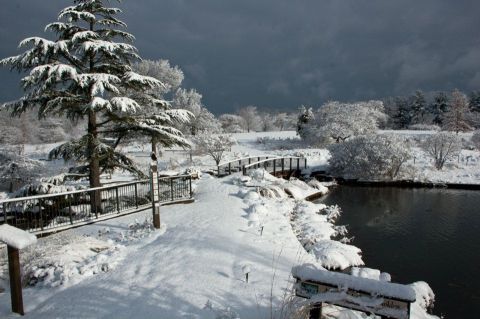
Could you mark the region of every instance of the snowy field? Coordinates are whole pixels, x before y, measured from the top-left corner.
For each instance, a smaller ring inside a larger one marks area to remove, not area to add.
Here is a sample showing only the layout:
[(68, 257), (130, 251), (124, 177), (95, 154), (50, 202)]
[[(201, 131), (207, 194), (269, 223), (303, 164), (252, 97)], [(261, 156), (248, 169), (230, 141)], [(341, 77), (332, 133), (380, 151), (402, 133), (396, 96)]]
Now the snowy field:
[[(309, 263), (320, 269), (362, 266), (361, 249), (349, 244), (348, 228), (334, 223), (340, 212), (338, 208), (307, 202), (302, 199), (315, 192), (328, 192), (327, 188), (317, 182), (305, 183), (298, 180), (285, 181), (256, 170), (251, 178), (234, 175), (219, 179), (204, 174), (195, 186), (195, 204), (161, 207), (162, 228), (159, 232), (152, 229), (150, 221), (151, 212), (147, 211), (70, 230), (39, 240), (37, 244), (22, 252), (24, 281), (28, 286), (24, 291), (25, 317), (38, 318), (224, 318), (291, 318), (291, 311), (301, 306), (300, 301), (291, 296), (293, 286), (291, 271), (293, 266)], [(238, 142), (226, 156), (232, 158), (244, 155), (276, 154), (281, 155), (306, 155), (310, 164), (325, 169), (329, 156), (326, 150), (304, 148), (293, 132), (269, 133), (243, 133), (235, 136)], [(188, 152), (165, 151), (160, 164), (166, 169), (179, 172), (191, 166), (204, 170), (213, 168), (214, 162), (207, 157), (190, 156)], [(428, 286), (420, 282), (412, 286), (417, 292), (417, 300), (412, 309), (413, 318), (435, 318), (426, 314), (424, 309), (433, 296)], [(0, 286), (8, 291), (0, 294), (0, 318), (15, 318), (10, 312), (5, 250), (3, 248), (0, 271)], [(361, 314), (329, 306), (325, 311), (329, 318), (364, 318)], [(148, 147), (133, 145), (126, 149), (147, 164)], [(376, 271), (364, 271), (362, 276), (380, 279)], [(113, 181), (131, 177), (120, 174), (112, 177)], [(37, 147), (36, 155), (41, 157), (42, 149)]]

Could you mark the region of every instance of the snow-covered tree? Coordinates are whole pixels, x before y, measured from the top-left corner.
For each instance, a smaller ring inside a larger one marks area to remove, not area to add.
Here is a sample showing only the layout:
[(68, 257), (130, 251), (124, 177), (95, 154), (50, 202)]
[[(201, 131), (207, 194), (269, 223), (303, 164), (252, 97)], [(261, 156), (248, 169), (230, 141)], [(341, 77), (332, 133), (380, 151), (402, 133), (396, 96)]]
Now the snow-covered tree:
[(259, 126), (261, 130), (261, 131), (265, 132), (269, 131), (273, 131), (275, 128), (275, 118), (271, 113), (267, 112), (263, 112), (259, 113)]
[(476, 149), (480, 151), (480, 130), (476, 130), (473, 134), (471, 140)]
[(133, 68), (137, 73), (155, 78), (163, 83), (164, 85), (155, 89), (158, 96), (162, 96), (168, 93), (176, 91), (180, 86), (184, 79), (184, 74), (182, 70), (177, 66), (171, 66), (169, 60), (160, 59), (155, 61), (151, 60), (143, 60), (134, 64), (133, 63)]
[(397, 97), (395, 99), (396, 113), (394, 114), (393, 119), (396, 125), (396, 127), (401, 129), (408, 128), (412, 122), (413, 114), (407, 99), (403, 97)]
[(443, 167), (446, 161), (458, 155), (461, 150), (461, 142), (459, 138), (455, 135), (451, 133), (445, 132), (440, 132), (429, 137), (420, 145), (426, 154), (430, 156), (434, 161), (434, 165), (437, 170), (441, 170)]
[(223, 131), (227, 133), (238, 133), (243, 132), (243, 118), (238, 115), (234, 114), (222, 114), (219, 118)]
[(329, 148), (331, 155), (329, 162), (331, 171), (334, 175), (348, 178), (381, 179), (394, 179), (398, 174), (403, 164), (410, 158), (411, 154), (410, 148), (407, 142), (400, 137), (392, 135), (380, 135), (357, 136), (343, 143), (332, 144)]
[(312, 108), (310, 107), (308, 108), (302, 105), (299, 110), (299, 114), (297, 118), (297, 124), (296, 129), (297, 133), (303, 140), (307, 140), (311, 137), (314, 136), (314, 126), (315, 116)]
[(417, 90), (413, 96), (411, 97), (411, 101), (410, 106), (412, 114), (413, 121), (416, 123), (424, 123), (424, 118), (427, 112), (427, 104), (425, 96), (421, 90)]
[(39, 176), (43, 167), (43, 163), (39, 161), (31, 159), (25, 156), (24, 148), (22, 145), (16, 146), (0, 145), (1, 152), (0, 153), (0, 183), (7, 183), (9, 186), (9, 192), (13, 192), (15, 184), (22, 184), (30, 182)]
[(205, 135), (199, 135), (194, 138), (195, 149), (198, 154), (209, 154), (215, 162), (217, 166), (221, 161), (225, 152), (230, 150), (232, 146), (235, 142), (230, 135), (218, 134), (220, 135), (207, 134)]
[[(141, 75), (133, 71), (131, 64), (140, 58), (135, 47), (128, 43), (134, 40), (134, 36), (124, 31), (127, 25), (116, 17), (122, 10), (116, 8), (108, 7), (105, 0), (74, 0), (73, 5), (61, 10), (57, 21), (47, 25), (45, 29), (57, 35), (54, 41), (39, 37), (27, 38), (20, 43), (20, 47), (29, 47), (23, 54), (1, 60), (0, 64), (29, 74), (22, 79), (22, 85), (25, 92), (24, 96), (18, 100), (7, 104), (14, 114), (19, 114), (37, 106), (39, 117), (46, 117), (52, 114), (61, 114), (73, 120), (86, 119), (88, 124), (86, 135), (53, 151), (52, 156), (71, 157), (86, 163), (85, 167), (89, 174), (90, 187), (100, 186), (100, 170), (119, 168), (136, 171), (131, 162), (124, 161), (125, 156), (117, 152), (112, 145), (101, 139), (101, 135), (113, 133), (108, 128), (119, 124), (128, 123), (130, 127), (151, 126), (152, 131), (156, 129), (151, 122), (134, 117), (146, 98), (150, 104), (165, 108), (165, 102), (148, 96), (149, 90), (165, 87), (163, 83), (155, 78)], [(137, 94), (142, 98), (137, 100)]]
[(258, 128), (260, 124), (260, 119), (258, 113), (257, 107), (255, 106), (247, 106), (242, 108), (237, 112), (239, 116), (243, 118), (244, 129), (248, 132), (258, 129)]
[(458, 90), (453, 90), (451, 97), (450, 109), (446, 112), (443, 127), (444, 130), (453, 131), (458, 134), (458, 132), (464, 132), (469, 131), (473, 129), (470, 123), (470, 118), (468, 102), (467, 97), (463, 93)]
[(438, 92), (434, 97), (433, 103), (430, 106), (430, 111), (434, 117), (433, 122), (435, 124), (439, 125), (443, 125), (445, 114), (448, 111), (449, 107), (449, 100), (447, 95), (443, 92)]
[(337, 143), (342, 142), (354, 136), (370, 134), (376, 132), (380, 122), (385, 120), (386, 116), (383, 112), (383, 103), (380, 101), (370, 101), (351, 104), (335, 102), (328, 102), (319, 109), (315, 115), (315, 135), (320, 140), (326, 140), (331, 139)]
[(202, 103), (202, 95), (194, 89), (187, 90), (185, 89), (178, 89), (176, 92), (172, 103), (174, 108), (187, 110), (193, 114), (193, 118), (189, 122), (182, 126), (184, 134), (189, 134), (193, 136), (203, 133), (219, 133), (221, 130), (221, 125), (215, 117)]
[(469, 107), (471, 112), (476, 112), (480, 113), (480, 91), (472, 91), (469, 98)]
[(277, 114), (276, 114), (274, 118), (274, 125), (281, 131), (283, 131), (291, 128), (295, 126), (293, 124), (294, 122), (291, 115), (290, 115), (286, 113), (282, 112)]

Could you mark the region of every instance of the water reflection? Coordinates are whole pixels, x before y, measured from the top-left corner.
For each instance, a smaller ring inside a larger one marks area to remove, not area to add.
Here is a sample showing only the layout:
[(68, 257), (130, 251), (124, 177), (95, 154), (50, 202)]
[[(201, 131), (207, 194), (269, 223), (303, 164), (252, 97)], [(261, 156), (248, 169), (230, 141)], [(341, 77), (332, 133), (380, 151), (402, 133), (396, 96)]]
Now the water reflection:
[(421, 280), (427, 281), (435, 291), (437, 298), (435, 314), (447, 314), (447, 318), (477, 318), (475, 306), (480, 303), (480, 252), (480, 192), (442, 189), (415, 189), (352, 187), (340, 187), (323, 199), (325, 204), (338, 204), (344, 211), (338, 223), (348, 225), (350, 235), (355, 237), (353, 244), (361, 248), (367, 266), (392, 273), (392, 281), (406, 283)]

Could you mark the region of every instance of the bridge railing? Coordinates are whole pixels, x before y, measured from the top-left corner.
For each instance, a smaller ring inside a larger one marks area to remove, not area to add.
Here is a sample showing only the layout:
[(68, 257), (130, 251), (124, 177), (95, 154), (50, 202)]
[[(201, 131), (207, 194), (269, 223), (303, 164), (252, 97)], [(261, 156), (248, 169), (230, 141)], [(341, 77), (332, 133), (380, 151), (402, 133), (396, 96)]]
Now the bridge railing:
[(262, 156), (257, 156), (247, 157), (239, 159), (221, 163), (217, 167), (217, 175), (222, 176), (229, 175), (233, 173), (242, 171), (244, 166), (257, 162), (273, 158), (279, 157), (275, 155), (264, 155)]
[(302, 157), (276, 157), (278, 158), (261, 160), (251, 164), (243, 166), (243, 175), (248, 175), (250, 171), (255, 169), (262, 168), (272, 174), (289, 172), (300, 171), (307, 168), (307, 159)]
[[(117, 215), (123, 215), (151, 208), (151, 180), (142, 180), (108, 186), (55, 194), (51, 194), (18, 198), (13, 198), (0, 201), (0, 224), (6, 223), (33, 233), (48, 233), (73, 227), (79, 225), (113, 217)], [(190, 176), (160, 177), (158, 184), (161, 203), (169, 203), (193, 198)]]

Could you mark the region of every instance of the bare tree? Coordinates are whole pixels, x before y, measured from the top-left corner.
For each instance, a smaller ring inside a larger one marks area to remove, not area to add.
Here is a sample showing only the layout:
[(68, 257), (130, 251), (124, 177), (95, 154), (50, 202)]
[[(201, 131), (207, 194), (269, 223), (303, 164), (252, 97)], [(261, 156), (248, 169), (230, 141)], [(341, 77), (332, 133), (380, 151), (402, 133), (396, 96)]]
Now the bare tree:
[(230, 135), (213, 135), (204, 135), (198, 136), (194, 138), (194, 142), (196, 146), (196, 151), (200, 154), (207, 154), (211, 156), (214, 160), (217, 166), (219, 164), (223, 157), (224, 152), (230, 150), (234, 142)]
[(434, 160), (434, 165), (437, 170), (441, 170), (446, 162), (448, 160), (458, 155), (461, 150), (461, 143), (459, 138), (454, 134), (445, 132), (441, 132), (431, 136), (424, 141), (421, 145), (422, 149)]
[(454, 90), (452, 93), (451, 101), (449, 109), (445, 115), (445, 119), (443, 129), (450, 131), (454, 131), (455, 133), (469, 131), (473, 129), (470, 124), (469, 115), (470, 117), (469, 104), (466, 95), (458, 90)]

